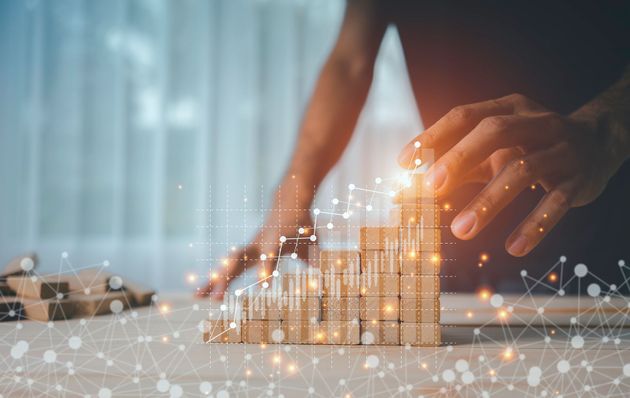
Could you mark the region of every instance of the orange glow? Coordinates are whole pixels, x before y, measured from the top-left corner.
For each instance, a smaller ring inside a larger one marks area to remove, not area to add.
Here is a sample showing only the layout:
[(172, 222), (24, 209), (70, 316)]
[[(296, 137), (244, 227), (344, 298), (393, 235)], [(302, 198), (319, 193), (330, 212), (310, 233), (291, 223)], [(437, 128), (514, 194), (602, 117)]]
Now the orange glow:
[(550, 273), (548, 277), (549, 281), (552, 282), (556, 282), (558, 279), (558, 275), (555, 273)]
[(466, 314), (467, 318), (471, 319), (473, 317), (473, 313), (470, 311), (469, 310)]
[(509, 316), (508, 315), (507, 311), (503, 310), (500, 310), (498, 313), (499, 318), (504, 319), (505, 319)]
[(260, 346), (261, 349), (264, 349), (268, 346), (264, 343), (261, 343)]
[(337, 264), (338, 265), (342, 265), (342, 261), (339, 259), (338, 258), (336, 262)]
[(296, 294), (300, 294), (300, 289), (296, 289), (295, 292)]
[(229, 264), (228, 259), (223, 259), (222, 261), (222, 265), (226, 267)]
[(450, 209), (450, 205), (449, 203), (445, 203), (443, 207), (444, 207), (445, 210), (449, 210)]
[(274, 356), (273, 361), (275, 363), (280, 363), (281, 361), (281, 359), (279, 355), (275, 355), (277, 356)]
[(416, 253), (413, 251), (412, 251), (408, 253), (408, 257), (413, 258), (417, 257), (416, 256)]
[(477, 294), (480, 301), (486, 301), (490, 298), (491, 294), (491, 291), (487, 288), (481, 288), (478, 292)]
[(438, 254), (433, 254), (431, 258), (431, 260), (433, 263), (437, 263), (438, 262), (440, 258)]
[(189, 273), (186, 278), (189, 283), (195, 283), (197, 281), (197, 277), (195, 274)]
[(489, 373), (491, 376), (497, 375), (496, 374), (495, 370), (490, 370)]
[(409, 220), (410, 224), (411, 223), (415, 222), (415, 218), (414, 217), (410, 217)]
[(480, 260), (484, 262), (487, 262), (489, 259), (489, 255), (486, 253), (481, 253), (480, 256)]
[(246, 370), (246, 375), (249, 376), (252, 374), (251, 370), (247, 369), (249, 370)]
[(502, 355), (504, 360), (509, 360), (513, 358), (513, 350), (511, 347), (507, 347), (503, 352)]
[(421, 366), (423, 369), (427, 369), (428, 365), (426, 363), (422, 363)]
[(289, 372), (293, 373), (293, 371), (294, 373), (296, 369), (295, 365), (291, 364), (288, 368)]
[(168, 342), (168, 338), (167, 336), (163, 336), (162, 338), (162, 342), (164, 342), (164, 343)]
[(159, 309), (162, 314), (167, 314), (170, 310), (170, 306), (167, 304), (164, 304), (160, 305)]
[(540, 233), (544, 232), (544, 228), (543, 227), (539, 227), (539, 232), (542, 232)]
[(218, 278), (218, 274), (215, 272), (213, 272), (211, 276), (211, 277), (213, 280)]
[(391, 305), (387, 305), (389, 306), (386, 306), (385, 311), (387, 312), (391, 312), (393, 309)]
[(533, 184), (530, 186), (531, 190), (535, 190), (536, 188), (537, 187)]
[(317, 289), (318, 285), (317, 281), (310, 281), (310, 283), (309, 284), (312, 289)]

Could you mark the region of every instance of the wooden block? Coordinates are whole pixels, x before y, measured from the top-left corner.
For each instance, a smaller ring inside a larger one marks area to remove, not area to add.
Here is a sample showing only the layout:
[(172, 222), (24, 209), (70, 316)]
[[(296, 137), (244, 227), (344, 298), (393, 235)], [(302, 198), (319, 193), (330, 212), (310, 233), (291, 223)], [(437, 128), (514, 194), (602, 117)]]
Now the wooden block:
[(438, 275), (402, 275), (400, 278), (400, 296), (403, 298), (427, 298), (429, 299), (439, 297), (440, 289), (440, 281)]
[(251, 321), (244, 322), (242, 326), (242, 341), (245, 343), (259, 344), (263, 343), (268, 344), (284, 342), (284, 332), (282, 329), (282, 325), (281, 321), (275, 320), (249, 320)]
[[(435, 198), (435, 188), (431, 185), (427, 185), (425, 178), (425, 173), (410, 174), (408, 183), (400, 189), (394, 197), (394, 202), (396, 203), (415, 202), (422, 199), (431, 199)], [(428, 154), (423, 154), (428, 158), (432, 160), (433, 156)], [(426, 164), (428, 159), (419, 158)]]
[[(232, 321), (224, 319), (218, 320), (209, 320), (204, 323), (203, 341), (206, 343), (242, 343), (241, 328), (241, 324), (237, 321)], [(234, 323), (234, 328), (231, 327), (230, 323)]]
[(396, 321), (361, 321), (361, 344), (368, 345), (399, 345), (400, 339), (400, 332), (399, 323)]
[(321, 319), (321, 301), (319, 297), (315, 297), (309, 296), (305, 297), (293, 296), (283, 297), (282, 318), (284, 320), (289, 320), (318, 321)]
[(319, 270), (311, 269), (307, 271), (298, 271), (291, 273), (280, 274), (280, 277), (282, 285), (282, 293), (291, 296), (320, 296), (322, 289), (322, 276)]
[(290, 321), (282, 320), (282, 329), (284, 333), (285, 342), (292, 344), (314, 344), (316, 332), (318, 331), (319, 326), (319, 322), (305, 321)]
[(101, 294), (92, 294), (88, 295), (78, 294), (70, 294), (67, 299), (75, 304), (75, 308), (74, 317), (89, 317), (112, 313), (117, 313), (127, 309), (130, 307), (130, 301), (124, 292), (109, 292)]
[(440, 264), (441, 260), (439, 252), (414, 252), (412, 251), (407, 253), (401, 254), (401, 274), (414, 275), (435, 275), (440, 273)]
[(19, 299), (15, 298), (0, 298), (0, 322), (13, 321), (21, 319), (23, 315), (23, 306)]
[(416, 346), (437, 346), (441, 344), (441, 332), (440, 325), (436, 323), (400, 323), (400, 343), (404, 345), (408, 344)]
[(340, 297), (358, 297), (360, 293), (360, 278), (359, 274), (341, 274), (325, 273), (323, 276), (323, 281), (322, 292), (323, 296)]
[(421, 228), (420, 226), (413, 227), (400, 227), (401, 233), (400, 240), (399, 251), (403, 253), (416, 252), (439, 252), (441, 241), (441, 231), (437, 228)]
[(125, 290), (133, 300), (131, 302), (132, 306), (146, 306), (151, 304), (156, 293), (155, 290), (134, 282), (126, 278), (107, 271), (101, 267), (87, 269), (80, 271), (76, 277), (70, 277), (70, 282), (72, 287), (72, 291), (85, 291), (87, 287), (90, 293), (103, 293), (110, 291)]
[(384, 274), (361, 274), (361, 296), (399, 296), (400, 282), (400, 275)]
[(30, 252), (16, 257), (9, 261), (0, 272), (0, 280), (3, 281), (9, 276), (21, 275), (31, 271), (37, 267), (38, 263), (38, 255), (34, 252)]
[(423, 228), (436, 228), (440, 226), (439, 219), (439, 207), (432, 201), (425, 203), (420, 202), (416, 203), (404, 203), (397, 208), (391, 209), (390, 214), (391, 224), (406, 227), (410, 227), (419, 226)]
[(11, 276), (7, 278), (7, 283), (11, 289), (15, 291), (17, 296), (24, 298), (45, 299), (65, 297), (69, 290), (68, 282), (64, 281), (60, 276), (49, 276), (45, 277), (37, 276)]
[(12, 290), (6, 282), (4, 282), (0, 281), (0, 297), (9, 296), (16, 296), (15, 291)]
[(245, 319), (252, 320), (278, 320), (282, 319), (283, 303), (283, 298), (281, 295), (269, 294), (262, 294), (255, 296), (245, 296), (243, 299), (243, 310)]
[(359, 297), (322, 297), (322, 311), (321, 316), (323, 321), (346, 321), (360, 318), (360, 302)]
[(388, 251), (370, 250), (361, 252), (361, 273), (378, 274), (398, 274), (400, 271), (400, 253), (393, 251)]
[(393, 251), (395, 252), (399, 250), (400, 228), (398, 227), (362, 227), (360, 231), (360, 248), (362, 252), (368, 250), (380, 250)]
[(75, 309), (75, 303), (67, 300), (59, 300), (55, 299), (47, 300), (41, 300), (22, 298), (21, 300), (23, 307), (23, 317), (27, 319), (45, 322), (55, 320), (69, 319), (73, 317)]
[(374, 297), (361, 297), (360, 302), (360, 319), (368, 321), (376, 320), (377, 321), (396, 321), (399, 319), (400, 307), (399, 309), (400, 301), (399, 297), (391, 297), (378, 296)]
[(402, 298), (400, 301), (400, 319), (402, 322), (419, 323), (439, 323), (440, 319), (440, 302), (438, 298), (430, 299), (408, 298)]
[(315, 344), (356, 345), (360, 343), (360, 325), (358, 319), (350, 321), (323, 321), (315, 328), (314, 341)]
[(328, 273), (339, 274), (360, 274), (360, 253), (357, 251), (343, 250), (345, 251), (335, 250), (322, 250), (320, 253), (320, 261), (319, 268), (322, 274)]

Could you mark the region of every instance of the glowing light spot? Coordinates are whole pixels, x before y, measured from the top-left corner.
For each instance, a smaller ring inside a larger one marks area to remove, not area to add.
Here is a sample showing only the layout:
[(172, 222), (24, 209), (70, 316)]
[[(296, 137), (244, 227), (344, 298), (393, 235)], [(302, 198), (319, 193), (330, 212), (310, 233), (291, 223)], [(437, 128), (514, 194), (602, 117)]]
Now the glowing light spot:
[(414, 144), (414, 146), (416, 149), (421, 147), (421, 143), (419, 141), (415, 141)]
[(159, 306), (160, 313), (165, 314), (167, 314), (170, 310), (170, 306), (167, 304), (163, 304)]
[(536, 185), (533, 184), (530, 186), (531, 190), (535, 190), (536, 189)]
[(482, 211), (485, 212), (487, 211), (487, 207), (482, 207)]
[(443, 207), (445, 210), (449, 210), (451, 207), (449, 203), (445, 203), (443, 206)]
[(509, 190), (509, 185), (505, 185), (504, 188), (506, 191)]
[(438, 254), (433, 254), (431, 258), (431, 261), (434, 263), (440, 262), (439, 261), (440, 258)]
[(487, 262), (489, 259), (489, 255), (486, 253), (481, 253), (480, 256), (480, 260), (483, 262)]
[(550, 282), (556, 282), (558, 280), (558, 276), (557, 274), (552, 272), (552, 273), (549, 274), (548, 278)]
[(416, 166), (420, 166), (422, 162), (421, 163), (421, 159), (415, 159), (414, 162)]
[(473, 315), (474, 314), (470, 311), (469, 310), (466, 314), (466, 315), (468, 319), (472, 319)]
[(541, 232), (544, 232), (544, 228), (543, 227), (539, 227), (538, 231), (539, 229), (539, 232), (543, 233)]
[(511, 360), (513, 357), (513, 350), (511, 347), (507, 347), (503, 352), (502, 355), (504, 360)]
[(190, 273), (192, 274), (188, 274), (186, 278), (189, 283), (195, 283), (197, 280), (197, 275)]
[(478, 296), (479, 300), (484, 301), (490, 300), (489, 299), (491, 295), (491, 291), (490, 290), (486, 288), (483, 288), (478, 291)]

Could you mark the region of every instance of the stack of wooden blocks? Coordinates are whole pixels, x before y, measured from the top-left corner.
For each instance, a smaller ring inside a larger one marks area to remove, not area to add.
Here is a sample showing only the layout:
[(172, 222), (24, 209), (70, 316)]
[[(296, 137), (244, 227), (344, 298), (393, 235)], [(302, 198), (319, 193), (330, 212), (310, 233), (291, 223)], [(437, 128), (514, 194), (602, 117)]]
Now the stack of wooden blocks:
[(13, 259), (0, 274), (0, 321), (8, 321), (26, 319), (45, 322), (49, 321), (74, 318), (82, 318), (111, 313), (118, 313), (133, 306), (145, 306), (151, 303), (156, 292), (123, 279), (100, 268), (87, 268), (71, 275), (51, 275), (43, 276), (34, 274), (33, 270), (37, 265), (37, 256), (33, 253)]
[(240, 308), (237, 296), (222, 304), (221, 319), (207, 322), (204, 338), (205, 342), (320, 344), (362, 344), (435, 346), (441, 343), (439, 319), (440, 311), (439, 295), (440, 289), (439, 277), (440, 249), (439, 212), (430, 189), (424, 186), (421, 175), (414, 175), (411, 184), (400, 192), (396, 199), (399, 205), (392, 213), (395, 226), (377, 227), (362, 227), (360, 231), (360, 251), (323, 250), (319, 256), (319, 268), (280, 274), (272, 280), (272, 284), (255, 296), (244, 296)]

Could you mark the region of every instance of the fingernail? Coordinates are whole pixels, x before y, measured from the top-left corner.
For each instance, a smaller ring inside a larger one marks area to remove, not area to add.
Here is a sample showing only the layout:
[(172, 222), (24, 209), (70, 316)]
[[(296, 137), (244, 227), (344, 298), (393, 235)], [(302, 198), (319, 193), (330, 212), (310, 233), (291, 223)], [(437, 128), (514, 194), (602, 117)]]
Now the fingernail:
[(528, 242), (526, 237), (522, 235), (520, 235), (517, 239), (513, 241), (513, 243), (509, 246), (508, 250), (511, 254), (516, 256), (523, 255), (525, 252), (528, 246)]
[(435, 191), (439, 190), (444, 183), (446, 179), (447, 175), (447, 171), (445, 165), (439, 165), (432, 170), (426, 178), (426, 184), (433, 187)]
[(477, 221), (476, 213), (470, 211), (459, 215), (452, 223), (451, 227), (454, 234), (459, 237), (463, 237), (471, 232)]

